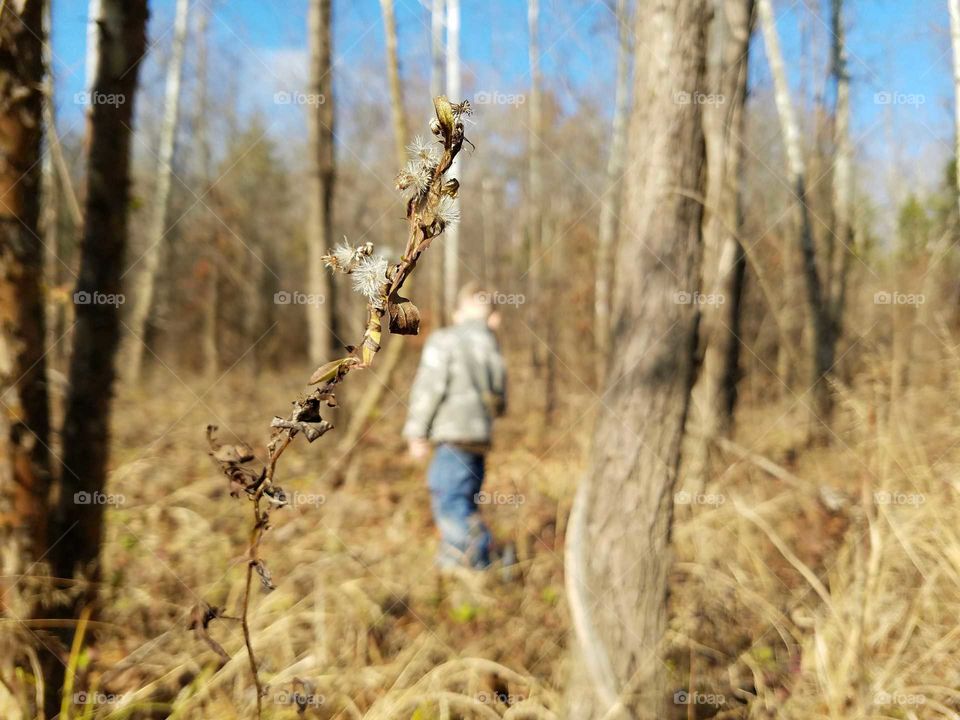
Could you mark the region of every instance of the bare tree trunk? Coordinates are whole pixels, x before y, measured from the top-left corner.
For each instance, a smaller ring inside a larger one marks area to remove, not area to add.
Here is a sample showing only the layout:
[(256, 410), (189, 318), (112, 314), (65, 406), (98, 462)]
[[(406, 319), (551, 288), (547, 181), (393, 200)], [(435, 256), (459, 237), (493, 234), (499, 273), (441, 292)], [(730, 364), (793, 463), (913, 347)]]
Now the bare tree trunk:
[(603, 409), (598, 417), (590, 466), (577, 494), (568, 531), (566, 577), (579, 657), (592, 684), (589, 692), (568, 693), (568, 718), (666, 718), (669, 698), (661, 653), (665, 629), (674, 490), (694, 370), (699, 310), (697, 304), (677, 302), (678, 293), (690, 293), (698, 287), (701, 259), (702, 207), (705, 153), (700, 103), (676, 103), (677, 91), (696, 92), (704, 86), (706, 30), (710, 14), (705, 0), (662, 0), (638, 5), (635, 24), (636, 50), (634, 97), (644, 101), (636, 103), (630, 124), (623, 237), (617, 254), (614, 316), (623, 331), (613, 336)]
[[(201, 254), (207, 261), (206, 294), (203, 310), (202, 343), (203, 373), (208, 380), (214, 380), (219, 372), (220, 362), (218, 337), (219, 287), (219, 264), (222, 260), (219, 250), (219, 236), (210, 211), (204, 208)], [(196, 71), (197, 77), (195, 127), (197, 148), (199, 152), (204, 195), (214, 193), (212, 170), (212, 156), (209, 135), (209, 120), (210, 106), (208, 94), (208, 31), (210, 8), (201, 5), (197, 18), (197, 56)]]
[[(528, 299), (532, 307), (531, 314), (535, 317), (539, 316), (543, 303), (541, 283), (542, 273), (543, 196), (542, 187), (542, 136), (543, 132), (542, 113), (539, 38), (539, 0), (527, 0), (529, 41), (528, 52), (531, 83), (528, 101), (529, 113), (528, 124), (528, 158), (527, 241), (528, 265), (527, 269)], [(538, 375), (545, 362), (545, 355), (542, 342), (534, 337), (531, 359), (535, 371)]]
[(408, 141), (408, 133), (400, 79), (397, 39), (397, 34), (393, 0), (380, 0), (382, 11), (386, 41), (387, 69), (389, 81), (394, 134), (395, 152), (399, 170), (403, 167), (406, 161), (406, 153), (405, 148)]
[[(139, 64), (146, 48), (147, 0), (102, 0), (96, 43), (98, 58), (94, 90), (100, 97), (123, 97), (122, 104), (92, 103), (88, 122), (87, 196), (85, 202), (85, 222), (80, 254), (80, 268), (75, 297), (100, 300), (78, 303), (69, 376), (70, 385), (62, 433), (63, 453), (60, 465), (60, 488), (52, 536), (56, 541), (50, 552), (55, 578), (85, 577), (91, 583), (80, 588), (80, 595), (59, 599), (49, 613), (54, 618), (76, 618), (81, 607), (93, 600), (100, 571), (98, 560), (103, 532), (104, 503), (90, 501), (104, 494), (109, 446), (110, 405), (115, 374), (114, 359), (119, 341), (119, 307), (109, 299), (120, 296), (127, 238), (130, 176), (130, 147)], [(58, 712), (64, 668), (60, 659), (47, 664), (46, 690), (47, 714), (51, 717)], [(65, 648), (70, 646), (71, 629), (59, 631)]]
[(806, 187), (806, 175), (800, 140), (799, 128), (794, 112), (770, 0), (757, 0), (759, 17), (764, 37), (768, 61), (774, 81), (776, 100), (787, 158), (790, 184), (796, 198), (798, 216), (798, 231), (797, 244), (802, 260), (807, 303), (807, 320), (809, 324), (811, 340), (810, 386), (811, 400), (809, 407), (810, 432), (818, 436), (829, 415), (832, 401), (826, 376), (832, 367), (834, 354), (823, 290), (817, 266)]
[(731, 425), (738, 372), (740, 303), (746, 263), (746, 256), (737, 237), (741, 221), (740, 184), (741, 153), (753, 0), (712, 0), (715, 10), (711, 29), (708, 64), (708, 91), (723, 100), (703, 107), (703, 117), (707, 157), (707, 183), (704, 225), (703, 296), (701, 306), (703, 360), (699, 378), (693, 394), (692, 419), (697, 430), (690, 470), (701, 486), (708, 468), (711, 449), (715, 439), (727, 433)]
[(618, 48), (613, 121), (610, 150), (606, 171), (606, 184), (601, 200), (598, 237), (595, 294), (595, 344), (602, 356), (608, 351), (610, 339), (610, 306), (612, 259), (616, 241), (622, 196), (621, 175), (623, 171), (626, 140), (626, 129), (629, 104), (629, 87), (632, 54), (627, 0), (617, 0), (616, 17), (618, 28)]
[[(952, 52), (953, 56), (953, 72), (956, 97), (955, 106), (955, 124), (956, 128), (955, 147), (956, 156), (960, 159), (960, 0), (949, 0), (949, 8)], [(954, 174), (958, 192), (958, 207), (960, 207), (960, 170)]]
[(853, 148), (850, 130), (850, 80), (847, 68), (847, 56), (845, 44), (845, 28), (843, 22), (843, 0), (832, 0), (832, 71), (836, 87), (836, 102), (834, 126), (834, 142), (835, 152), (832, 191), (834, 226), (830, 239), (832, 245), (840, 244), (831, 254), (833, 261), (830, 271), (831, 285), (828, 290), (829, 341), (833, 347), (832, 354), (836, 354), (836, 347), (842, 331), (849, 266), (854, 244), (853, 212), (852, 208), (853, 176), (852, 170)]
[[(450, 101), (456, 103), (461, 102), (460, 34), (460, 0), (446, 0), (447, 18), (446, 94)], [(447, 318), (451, 318), (455, 308), (459, 285), (459, 226), (454, 223), (446, 228), (442, 244), (444, 248), (444, 311)], [(459, 158), (455, 158), (447, 177), (456, 178), (459, 172)], [(455, 206), (459, 206), (459, 200), (454, 199)]]
[[(444, 67), (445, 69), (444, 51), (445, 0), (432, 0), (431, 19), (431, 96), (435, 98), (444, 93), (445, 83)], [(444, 278), (442, 258), (440, 262), (432, 263), (431, 282), (431, 303), (438, 325), (444, 324), (447, 319), (445, 314), (444, 299)]]
[(166, 77), (164, 114), (158, 151), (156, 179), (151, 220), (147, 236), (147, 248), (142, 258), (142, 265), (137, 284), (139, 292), (135, 293), (128, 321), (132, 335), (127, 341), (125, 361), (125, 377), (130, 382), (136, 382), (140, 379), (147, 336), (147, 325), (152, 308), (167, 228), (173, 173), (173, 165), (178, 123), (183, 62), (188, 28), (189, 0), (177, 0), (172, 49)]
[(312, 102), (308, 107), (308, 141), (310, 162), (308, 246), (308, 287), (311, 294), (325, 299), (319, 306), (307, 306), (308, 318), (310, 360), (317, 364), (332, 358), (340, 344), (337, 340), (335, 288), (321, 258), (333, 246), (332, 208), (335, 174), (333, 129), (334, 119), (332, 63), (332, 0), (310, 0), (309, 12), (310, 60), (310, 93)]
[(482, 253), (481, 262), (482, 271), (481, 275), (482, 281), (488, 288), (495, 286), (497, 281), (497, 244), (495, 236), (496, 230), (494, 224), (496, 213), (493, 197), (494, 180), (486, 176), (481, 182)]
[[(43, 101), (42, 108), (45, 145), (42, 154), (42, 178), (40, 194), (41, 205), (40, 218), (40, 234), (43, 239), (44, 251), (44, 282), (47, 288), (45, 307), (45, 341), (47, 366), (51, 370), (61, 370), (62, 344), (59, 340), (64, 331), (62, 303), (50, 289), (58, 287), (61, 281), (61, 266), (59, 257), (60, 215), (59, 208), (61, 200), (58, 190), (57, 172), (54, 154), (52, 150), (52, 139), (57, 135), (46, 128), (55, 126), (53, 97), (54, 93), (52, 48), (50, 41), (43, 45)], [(43, 10), (43, 37), (50, 38), (51, 18), (51, 5), (46, 1)]]
[[(16, 0), (0, 13), (0, 159), (0, 289), (0, 611), (7, 620), (14, 623), (34, 611), (30, 599), (37, 591), (22, 577), (48, 548), (47, 516), (50, 486), (49, 413), (46, 377), (43, 278), (44, 256), (39, 231), (43, 89), (44, 84), (43, 41), (44, 1)], [(13, 660), (14, 649), (6, 647), (1, 654)]]
[[(336, 464), (342, 466), (352, 455), (352, 451), (356, 445), (367, 422), (380, 403), (401, 360), (406, 344), (393, 337), (387, 345), (378, 364), (376, 376), (368, 385), (349, 420), (346, 431), (338, 445), (339, 457)], [(386, 38), (388, 75), (390, 79), (390, 88), (396, 161), (398, 169), (404, 168), (407, 158), (406, 146), (408, 130), (404, 110), (402, 90), (399, 78), (399, 64), (394, 13), (392, 0), (381, 0)], [(411, 290), (411, 280), (407, 279), (406, 290)]]

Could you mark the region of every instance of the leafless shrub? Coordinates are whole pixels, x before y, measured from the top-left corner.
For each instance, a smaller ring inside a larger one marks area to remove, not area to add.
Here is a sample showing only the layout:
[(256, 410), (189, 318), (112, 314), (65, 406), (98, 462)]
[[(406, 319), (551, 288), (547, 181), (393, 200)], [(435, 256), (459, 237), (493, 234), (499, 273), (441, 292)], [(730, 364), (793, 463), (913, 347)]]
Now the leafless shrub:
[[(435, 115), (429, 126), (441, 150), (418, 139), (411, 148), (412, 159), (397, 178), (397, 187), (410, 193), (407, 201), (408, 239), (403, 255), (392, 264), (375, 252), (371, 243), (354, 248), (346, 240), (324, 257), (326, 267), (352, 276), (354, 290), (367, 298), (365, 332), (359, 345), (346, 347), (348, 356), (330, 361), (316, 369), (308, 382), (315, 389), (293, 401), (293, 409), (288, 418), (272, 418), (267, 463), (257, 468), (252, 448), (247, 444), (225, 445), (215, 439), (216, 426), (207, 426), (209, 453), (229, 482), (232, 497), (245, 496), (251, 503), (253, 518), (248, 547), (247, 573), (240, 618), (251, 671), (257, 691), (257, 717), (262, 716), (262, 699), (265, 693), (251, 639), (248, 616), (252, 580), (255, 572), (266, 590), (274, 589), (271, 574), (259, 552), (260, 542), (269, 525), (271, 506), (280, 507), (288, 503), (286, 493), (275, 483), (278, 460), (298, 434), (313, 442), (334, 427), (320, 416), (322, 407), (336, 407), (335, 389), (352, 371), (370, 367), (380, 347), (384, 314), (388, 315), (390, 333), (418, 334), (421, 314), (414, 303), (399, 294), (404, 282), (415, 268), (420, 257), (447, 225), (459, 219), (450, 210), (450, 200), (458, 195), (459, 181), (443, 178), (465, 141), (462, 117), (471, 113), (469, 102), (453, 105), (442, 95), (434, 99)], [(225, 651), (207, 632), (210, 621), (224, 616), (222, 609), (206, 606), (195, 609), (191, 628), (223, 659), (227, 658)]]

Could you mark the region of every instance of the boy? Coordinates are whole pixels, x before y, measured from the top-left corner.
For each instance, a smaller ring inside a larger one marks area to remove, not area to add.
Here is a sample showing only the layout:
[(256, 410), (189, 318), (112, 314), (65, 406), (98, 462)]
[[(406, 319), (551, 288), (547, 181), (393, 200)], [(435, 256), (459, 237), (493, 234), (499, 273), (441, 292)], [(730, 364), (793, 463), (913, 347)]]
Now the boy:
[(491, 295), (468, 285), (460, 293), (453, 325), (433, 332), (425, 345), (411, 392), (408, 418), (403, 430), (412, 456), (417, 459), (426, 458), (432, 442), (437, 448), (427, 475), (433, 516), (442, 537), (436, 563), (443, 569), (464, 566), (480, 569), (488, 567), (491, 537), (478, 512), (476, 499), (484, 479), (485, 455), (490, 449), (492, 421), (505, 410), (505, 366), (494, 331), (498, 317), (492, 312)]

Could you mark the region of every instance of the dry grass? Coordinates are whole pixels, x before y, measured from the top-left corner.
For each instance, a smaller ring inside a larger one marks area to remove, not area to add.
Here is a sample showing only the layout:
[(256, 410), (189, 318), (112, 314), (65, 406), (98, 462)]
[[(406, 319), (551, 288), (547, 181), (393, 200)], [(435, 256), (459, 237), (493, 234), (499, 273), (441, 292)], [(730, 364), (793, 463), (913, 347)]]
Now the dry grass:
[[(669, 657), (676, 690), (691, 693), (696, 705), (677, 705), (677, 717), (776, 718), (957, 718), (960, 707), (960, 526), (956, 504), (960, 384), (953, 364), (939, 366), (936, 391), (908, 387), (891, 405), (889, 361), (868, 351), (849, 387), (841, 386), (835, 434), (827, 446), (805, 449), (790, 396), (782, 404), (744, 402), (736, 442), (784, 467), (804, 482), (798, 485), (773, 478), (753, 463), (728, 455), (701, 497), (678, 506)], [(255, 644), (268, 690), (266, 717), (297, 718), (290, 693), (308, 695), (307, 717), (430, 720), (453, 718), (562, 718), (567, 625), (561, 561), (564, 520), (589, 440), (579, 413), (591, 404), (588, 391), (570, 396), (551, 430), (544, 434), (529, 415), (522, 380), (490, 461), (490, 491), (523, 496), (523, 503), (485, 509), (497, 537), (517, 543), (522, 577), (509, 583), (495, 573), (483, 588), (437, 576), (431, 561), (435, 544), (422, 468), (403, 458), (396, 430), (403, 404), (390, 395), (346, 483), (336, 488), (324, 472), (336, 443), (305, 445), (288, 456), (284, 487), (308, 503), (276, 512), (263, 551), (278, 589), (255, 592), (252, 616)], [(255, 705), (239, 623), (217, 619), (210, 628), (232, 659), (219, 669), (216, 655), (188, 629), (191, 608), (202, 599), (234, 615), (243, 589), (247, 512), (206, 457), (202, 425), (216, 421), (224, 439), (262, 436), (264, 408), (295, 389), (302, 373), (260, 379), (255, 386), (235, 371), (209, 391), (159, 370), (151, 383), (118, 397), (111, 490), (126, 500), (108, 513), (103, 624), (89, 630), (98, 641), (77, 654), (78, 680), (100, 704), (69, 708), (73, 718), (245, 718)], [(14, 709), (0, 708), (3, 717), (18, 717)]]

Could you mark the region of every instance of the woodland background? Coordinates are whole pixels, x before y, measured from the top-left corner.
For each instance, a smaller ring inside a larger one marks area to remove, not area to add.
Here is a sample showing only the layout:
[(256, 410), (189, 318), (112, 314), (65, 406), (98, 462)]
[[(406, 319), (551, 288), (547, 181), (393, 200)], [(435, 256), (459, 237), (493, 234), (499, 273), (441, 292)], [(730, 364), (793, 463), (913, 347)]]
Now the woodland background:
[[(256, 716), (338, 718), (960, 718), (960, 543), (957, 500), (960, 310), (956, 83), (960, 77), (960, 10), (957, 0), (497, 0), (233, 2), (198, 0), (9, 0), (0, 3), (0, 582), (0, 716), (14, 718), (239, 718)], [(271, 418), (286, 415), (314, 369), (356, 345), (366, 327), (365, 300), (323, 266), (323, 255), (344, 239), (395, 260), (405, 249), (405, 193), (395, 183), (416, 134), (430, 141), (434, 96), (469, 102), (463, 149), (448, 174), (461, 182), (456, 208), (404, 289), (423, 314), (419, 336), (385, 335), (375, 364), (345, 381), (336, 407), (322, 410), (335, 429), (315, 443), (291, 446), (281, 468), (290, 506), (273, 511), (259, 552), (276, 587), (250, 590), (249, 625), (265, 688), (259, 704), (239, 621), (249, 563), (248, 509), (210, 461), (204, 427), (266, 459)], [(399, 430), (423, 338), (448, 320), (458, 287), (480, 282), (503, 319), (499, 337), (510, 366), (510, 411), (497, 427), (483, 512), (500, 544), (514, 543), (519, 561), (511, 574), (496, 568), (482, 587), (464, 587), (433, 570), (434, 535), (423, 466), (407, 457)]]

